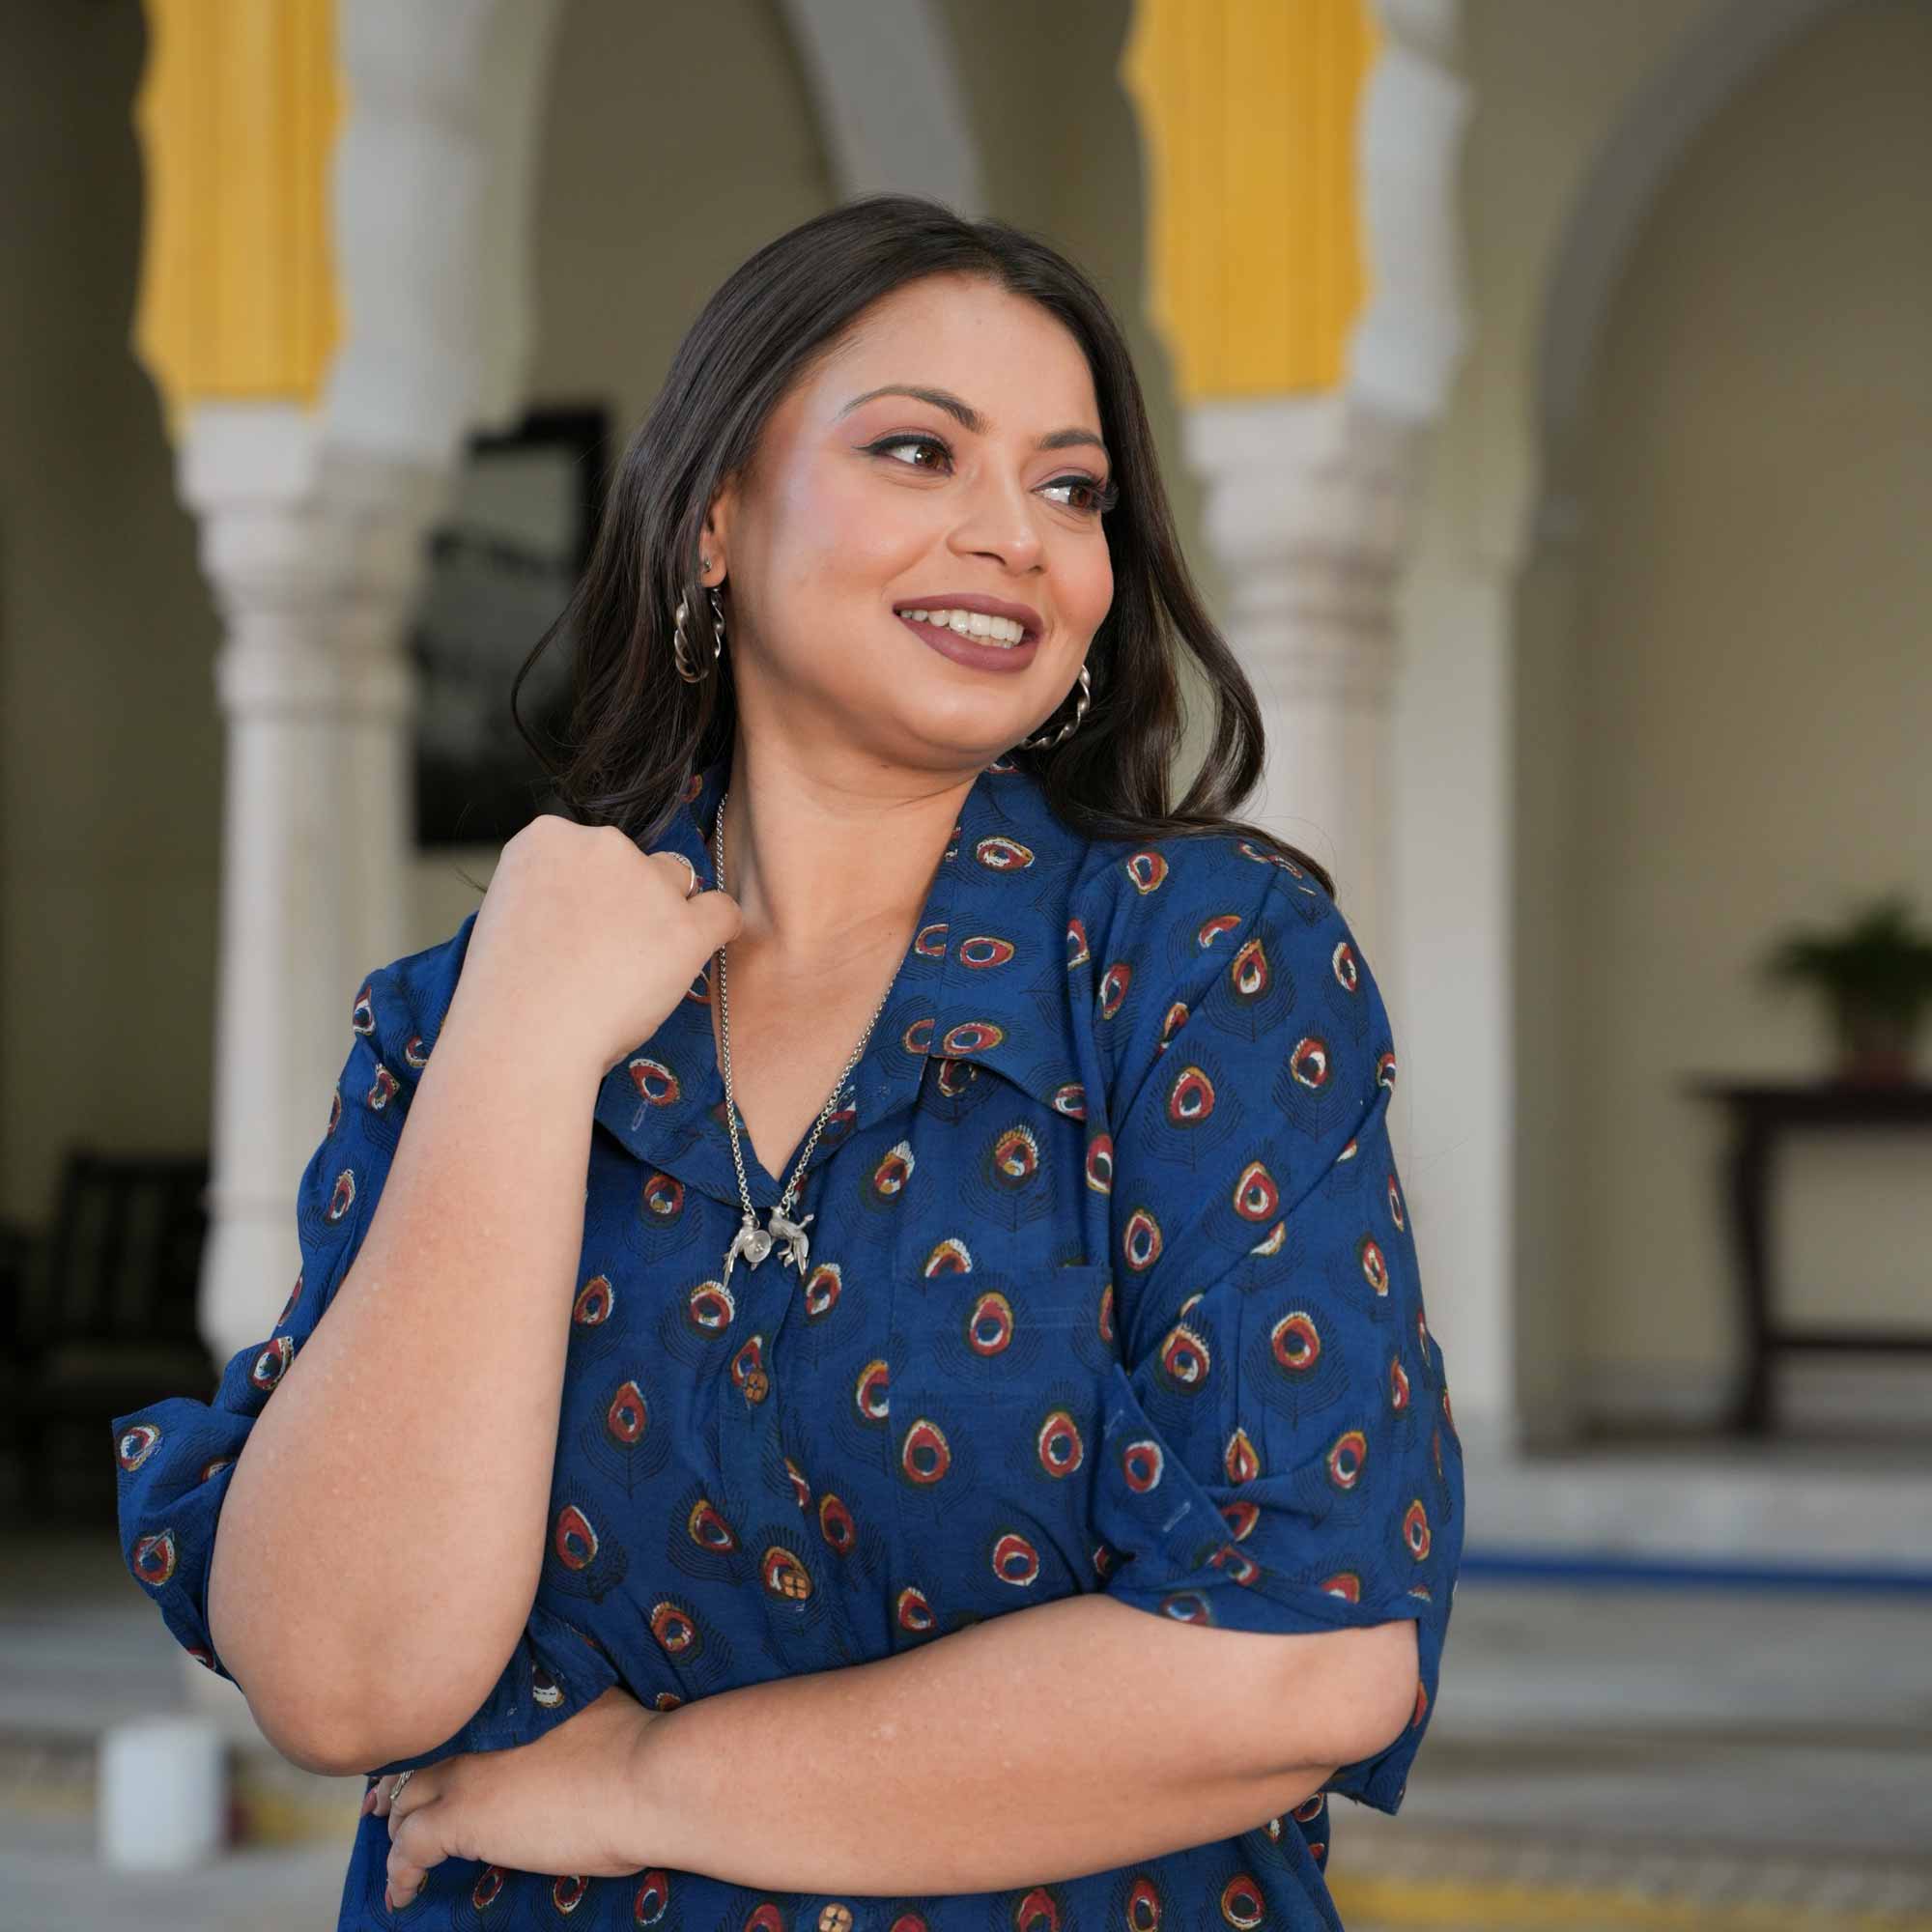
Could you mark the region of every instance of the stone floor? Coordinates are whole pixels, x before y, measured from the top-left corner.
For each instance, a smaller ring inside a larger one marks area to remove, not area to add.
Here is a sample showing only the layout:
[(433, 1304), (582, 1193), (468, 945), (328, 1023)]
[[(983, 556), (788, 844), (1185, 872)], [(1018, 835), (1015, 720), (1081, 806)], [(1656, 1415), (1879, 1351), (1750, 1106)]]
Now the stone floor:
[(1474, 1575), (1459, 1585), (1436, 1717), (1397, 1819), (1344, 1803), (1334, 1825), (1330, 1881), (1350, 1932), (1385, 1926), (1523, 1927), (1791, 1928), (1791, 1932), (1932, 1925), (1932, 1593), (1500, 1583)]
[[(1932, 1587), (1753, 1587), (1489, 1577), (1473, 1563), (1460, 1583), (1438, 1709), (1398, 1819), (1338, 1801), (1330, 1876), (1349, 1931), (1612, 1932), (1932, 1932)], [(239, 1784), (254, 1827), (280, 1838), (189, 1875), (123, 1877), (99, 1867), (92, 1844), (94, 1739), (117, 1719), (185, 1706), (190, 1683), (156, 1616), (123, 1571), (111, 1535), (13, 1535), (0, 1555), (0, 1932), (82, 1932), (138, 1924), (146, 1932), (330, 1929), (361, 1780), (314, 1780), (275, 1761), (253, 1764)]]

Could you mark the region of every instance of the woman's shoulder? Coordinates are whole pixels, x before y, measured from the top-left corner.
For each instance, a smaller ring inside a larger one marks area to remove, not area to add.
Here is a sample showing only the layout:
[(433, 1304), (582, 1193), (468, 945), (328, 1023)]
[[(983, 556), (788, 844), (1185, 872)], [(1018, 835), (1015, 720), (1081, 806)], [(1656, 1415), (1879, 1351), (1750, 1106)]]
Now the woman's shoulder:
[(1349, 930), (1339, 907), (1315, 874), (1279, 850), (1233, 827), (1142, 839), (1089, 838), (1069, 899), (1091, 944), (1103, 939), (1145, 950), (1153, 934), (1162, 934), (1175, 968), (1234, 950), (1220, 943), (1231, 934), (1267, 929), (1277, 945), (1300, 950), (1330, 945)]
[(1091, 973), (1091, 996), (1083, 1004), (1108, 1081), (1111, 1116), (1122, 1110), (1179, 1029), (1209, 1009), (1253, 1034), (1262, 1024), (1289, 1028), (1332, 979), (1339, 990), (1374, 1000), (1373, 981), (1341, 909), (1313, 874), (1274, 849), (1231, 829), (1137, 841), (1092, 840), (1069, 896), (1068, 965)]
[(367, 1039), (379, 1058), (395, 1071), (419, 1070), (452, 1003), (477, 915), (472, 909), (450, 935), (428, 946), (397, 957), (365, 973), (357, 988), (350, 1013), (353, 1031)]

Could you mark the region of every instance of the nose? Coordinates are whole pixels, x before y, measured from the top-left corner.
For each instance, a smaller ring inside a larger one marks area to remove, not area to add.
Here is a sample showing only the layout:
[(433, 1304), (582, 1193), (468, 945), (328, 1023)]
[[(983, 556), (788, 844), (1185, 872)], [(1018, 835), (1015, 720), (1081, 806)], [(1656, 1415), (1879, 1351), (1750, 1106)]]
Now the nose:
[(996, 557), (1009, 572), (1039, 568), (1043, 547), (1033, 501), (1021, 483), (989, 472), (968, 500), (969, 506), (952, 532), (949, 544), (955, 555)]

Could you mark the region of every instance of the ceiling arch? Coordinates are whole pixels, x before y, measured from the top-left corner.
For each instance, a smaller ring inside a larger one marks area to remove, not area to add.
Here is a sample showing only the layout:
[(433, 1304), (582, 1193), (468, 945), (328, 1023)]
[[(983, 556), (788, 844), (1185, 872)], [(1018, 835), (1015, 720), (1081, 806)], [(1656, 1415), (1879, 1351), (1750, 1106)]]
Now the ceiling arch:
[(1575, 421), (1588, 379), (1611, 291), (1656, 194), (1696, 136), (1774, 54), (1803, 31), (1851, 0), (1726, 0), (1680, 43), (1674, 54), (1636, 91), (1589, 171), (1559, 242), (1544, 306), (1538, 372), (1538, 420), (1548, 446), (1559, 445)]

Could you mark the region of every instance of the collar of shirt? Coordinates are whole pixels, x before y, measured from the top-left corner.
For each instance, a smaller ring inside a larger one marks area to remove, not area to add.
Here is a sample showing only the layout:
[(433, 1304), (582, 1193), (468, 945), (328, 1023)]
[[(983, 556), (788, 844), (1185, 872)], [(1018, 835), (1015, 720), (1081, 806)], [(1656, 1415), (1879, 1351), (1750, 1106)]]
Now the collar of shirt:
[[(912, 1109), (928, 1058), (942, 1061), (935, 1077), (968, 1078), (966, 1068), (987, 1068), (1056, 1111), (1084, 1120), (1086, 1107), (1073, 1034), (1074, 968), (1088, 963), (1084, 936), (1068, 906), (1089, 842), (1056, 817), (1037, 778), (1011, 762), (997, 760), (982, 769), (969, 790), (887, 1003), (811, 1153), (801, 1204), (810, 1207), (814, 1175), (844, 1140)], [(639, 1160), (742, 1210), (710, 1016), (708, 965), (655, 1034), (612, 1067), (600, 1087), (594, 1117)], [(728, 773), (723, 757), (689, 778), (679, 810), (651, 849), (676, 851), (692, 863), (703, 890), (716, 886), (709, 840)], [(739, 1142), (754, 1209), (762, 1221), (789, 1179), (767, 1173), (740, 1121)]]

